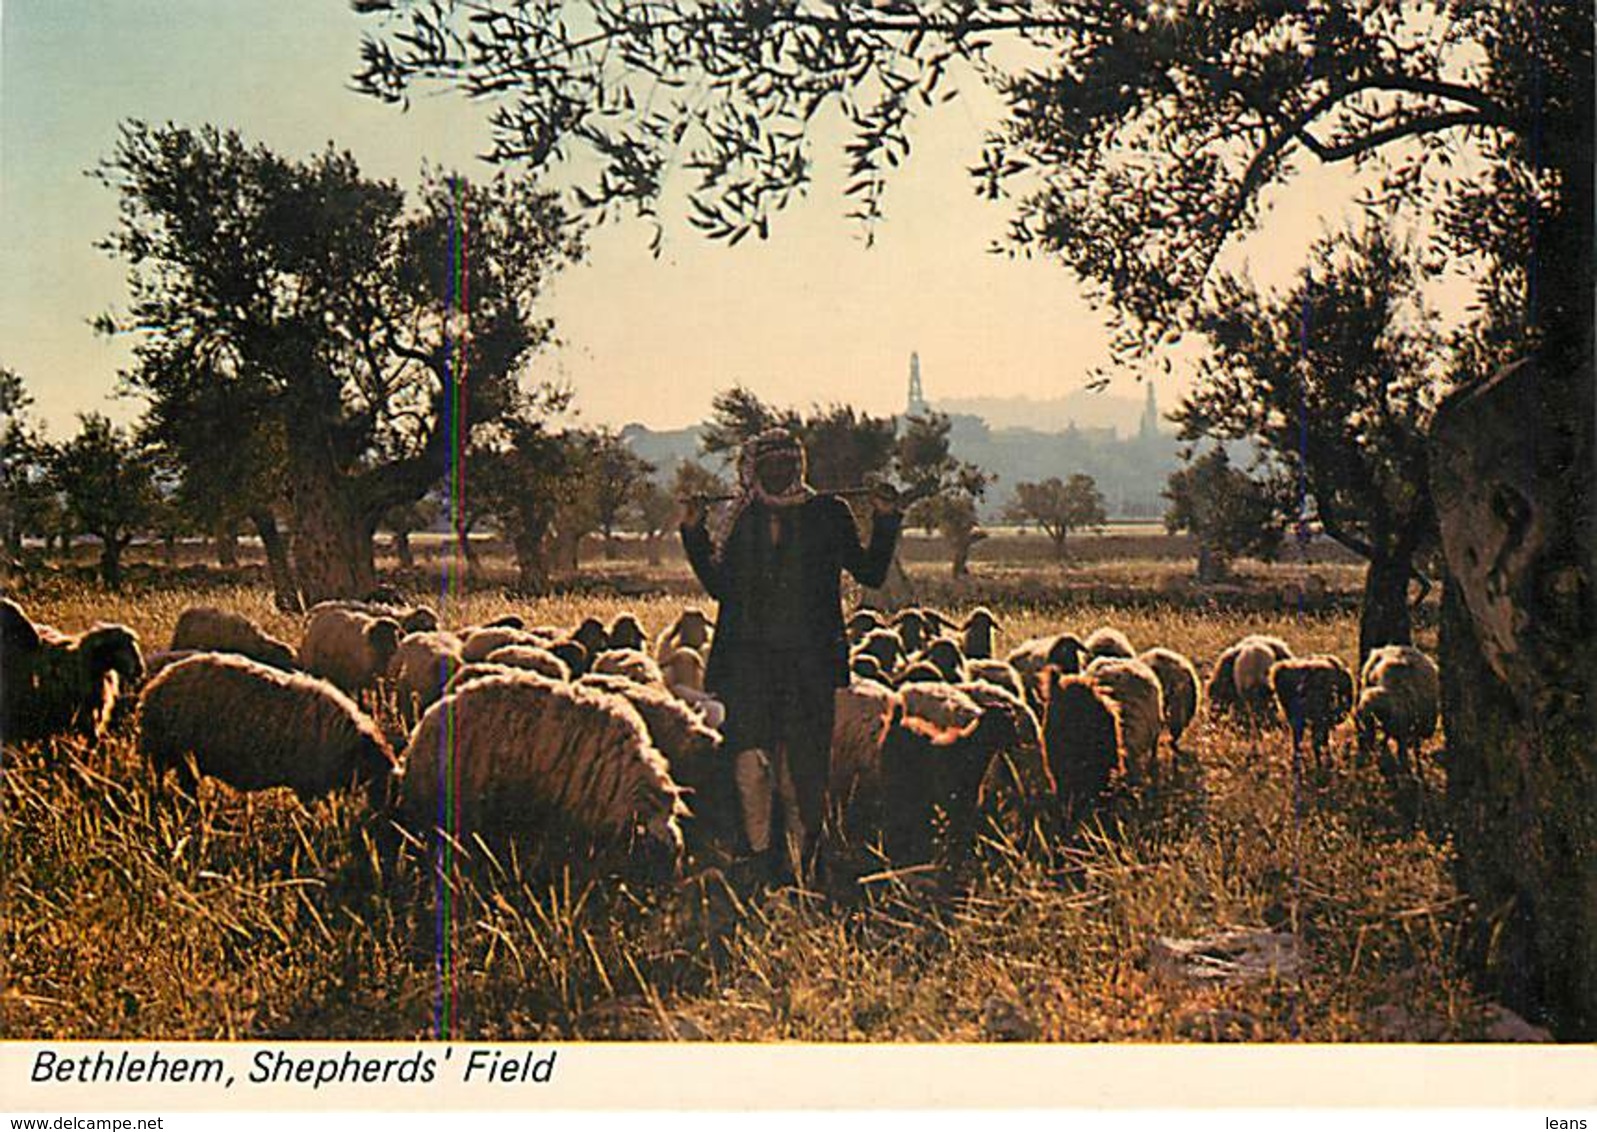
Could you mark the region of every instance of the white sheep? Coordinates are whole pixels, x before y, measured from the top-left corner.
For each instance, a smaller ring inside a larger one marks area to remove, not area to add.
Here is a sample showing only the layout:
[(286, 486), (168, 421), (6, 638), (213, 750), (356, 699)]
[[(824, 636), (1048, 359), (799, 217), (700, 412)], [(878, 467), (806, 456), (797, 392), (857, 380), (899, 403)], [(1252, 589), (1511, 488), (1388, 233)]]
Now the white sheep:
[(1270, 668), (1281, 659), (1264, 641), (1253, 638), (1247, 638), (1238, 644), (1232, 659), (1231, 672), (1234, 697), (1231, 701), (1244, 717), (1256, 723), (1272, 720), (1274, 716), (1274, 703), (1270, 680)]
[(299, 662), (303, 670), (330, 680), (342, 690), (353, 695), (371, 687), (387, 672), (389, 663), (398, 647), (403, 630), (400, 623), (388, 617), (377, 617), (351, 609), (325, 607), (312, 615), (300, 647)]
[(461, 640), (454, 634), (446, 631), (409, 633), (401, 640), (388, 665), (386, 675), (393, 685), (401, 714), (407, 724), (413, 724), (422, 712), (442, 695), (445, 687), (463, 665)]
[(146, 686), (138, 704), (139, 748), (159, 778), (174, 768), (194, 787), (188, 768), (191, 757), (194, 770), (245, 792), (286, 786), (307, 801), (337, 789), (364, 784), (374, 805), (385, 803), (397, 769), (392, 751), (375, 723), (346, 695), (329, 682), (304, 673), (290, 673), (232, 654), (201, 653), (170, 666)]
[(434, 631), (441, 627), (437, 612), (425, 605), (410, 607), (397, 602), (391, 603), (367, 600), (329, 599), (315, 604), (307, 612), (307, 624), (323, 611), (332, 610), (360, 613), (373, 618), (388, 618), (397, 622), (405, 633)]
[(1434, 661), (1419, 649), (1404, 645), (1387, 645), (1371, 650), (1360, 671), (1361, 690), (1355, 712), (1361, 750), (1367, 750), (1379, 740), (1382, 768), (1391, 771), (1387, 749), (1390, 742), (1396, 745), (1396, 767), (1417, 772), (1417, 766), (1409, 756), (1436, 731), (1439, 707), (1439, 671)]
[(603, 651), (594, 657), (589, 669), (592, 673), (604, 675), (620, 675), (637, 682), (665, 686), (665, 678), (658, 664), (644, 652), (634, 649), (614, 649)]
[(212, 607), (189, 607), (180, 615), (169, 647), (170, 651), (191, 650), (234, 653), (289, 672), (296, 667), (294, 649), (288, 644), (268, 634), (243, 615)]
[(421, 720), (406, 748), (401, 811), (406, 821), (414, 827), (438, 826), (455, 836), (497, 832), (546, 834), (559, 828), (596, 841), (627, 840), (639, 829), (676, 864), (683, 848), (680, 821), (688, 812), (666, 760), (651, 741), (643, 717), (625, 698), (594, 687), (558, 682), (526, 672), (475, 679), (432, 706)]
[(528, 645), (508, 645), (497, 649), (487, 655), (482, 662), (529, 670), (556, 680), (571, 680), (570, 668), (561, 658), (544, 648)]
[(1346, 718), (1353, 705), (1353, 678), (1347, 667), (1338, 657), (1326, 653), (1276, 661), (1270, 670), (1269, 681), (1280, 709), (1291, 729), (1295, 748), (1301, 744), (1305, 731), (1309, 732), (1317, 765), (1321, 761), (1333, 730)]
[(489, 654), (503, 647), (518, 645), (548, 648), (549, 643), (542, 635), (523, 629), (504, 626), (473, 627), (462, 633), (462, 659), (467, 663), (475, 663), (485, 660)]
[(1086, 673), (1118, 707), (1121, 740), (1127, 779), (1133, 785), (1158, 776), (1159, 768), (1157, 757), (1158, 739), (1164, 723), (1163, 690), (1154, 671), (1138, 660), (1115, 657), (1100, 657), (1087, 666)]
[(1177, 749), (1181, 737), (1198, 712), (1200, 679), (1196, 668), (1190, 660), (1181, 653), (1161, 647), (1145, 650), (1137, 659), (1153, 671), (1161, 686), (1166, 730), (1170, 737), (1172, 749)]
[(1092, 632), (1084, 643), (1087, 652), (1093, 657), (1107, 657), (1125, 659), (1133, 659), (1138, 655), (1126, 635), (1118, 629), (1108, 626), (1102, 626)]
[(726, 714), (724, 702), (704, 690), (705, 661), (697, 650), (683, 645), (672, 651), (661, 667), (667, 686), (673, 694), (691, 706), (700, 714), (707, 726), (719, 730), (724, 723)]
[(903, 709), (901, 697), (891, 689), (874, 681), (856, 680), (835, 690), (833, 731), (831, 743), (829, 794), (834, 807), (847, 814), (856, 795), (875, 797), (880, 787), (882, 749), (890, 726)]
[(0, 733), (8, 740), (36, 740), (71, 731), (95, 745), (109, 727), (120, 694), (138, 684), (145, 674), (136, 635), (124, 625), (102, 623), (79, 635), (67, 635), (47, 625), (33, 623), (13, 601), (0, 601), (4, 651), (0, 656)]
[(662, 686), (637, 682), (623, 675), (590, 673), (576, 681), (579, 686), (596, 688), (624, 697), (641, 715), (656, 748), (666, 757), (674, 778), (681, 782), (702, 781), (704, 760), (714, 759), (721, 745), (721, 734), (706, 724), (700, 715)]

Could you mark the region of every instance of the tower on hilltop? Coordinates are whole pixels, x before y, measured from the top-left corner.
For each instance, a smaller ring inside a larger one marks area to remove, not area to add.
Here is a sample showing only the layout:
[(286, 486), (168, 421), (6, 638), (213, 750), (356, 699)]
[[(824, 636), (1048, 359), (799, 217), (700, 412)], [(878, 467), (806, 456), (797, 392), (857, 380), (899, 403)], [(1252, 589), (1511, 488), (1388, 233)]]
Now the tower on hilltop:
[(1154, 386), (1151, 380), (1147, 382), (1145, 407), (1141, 419), (1139, 429), (1139, 439), (1150, 439), (1159, 436), (1159, 417)]
[(918, 352), (912, 352), (910, 359), (910, 369), (906, 416), (924, 416), (930, 409), (924, 397), (920, 369)]

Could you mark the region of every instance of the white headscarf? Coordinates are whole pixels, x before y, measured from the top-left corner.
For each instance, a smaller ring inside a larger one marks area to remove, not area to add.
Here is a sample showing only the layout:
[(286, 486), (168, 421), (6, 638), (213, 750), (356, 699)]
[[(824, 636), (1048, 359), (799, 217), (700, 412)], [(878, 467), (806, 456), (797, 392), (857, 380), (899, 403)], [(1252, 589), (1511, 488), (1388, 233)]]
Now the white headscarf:
[[(712, 535), (717, 555), (721, 553), (738, 519), (751, 502), (757, 500), (770, 506), (790, 506), (801, 503), (815, 495), (815, 491), (807, 482), (807, 455), (801, 443), (788, 429), (773, 426), (746, 441), (740, 450), (738, 464), (738, 491)], [(768, 491), (761, 482), (758, 472), (762, 463), (774, 457), (797, 458), (799, 471), (792, 485), (779, 494)]]

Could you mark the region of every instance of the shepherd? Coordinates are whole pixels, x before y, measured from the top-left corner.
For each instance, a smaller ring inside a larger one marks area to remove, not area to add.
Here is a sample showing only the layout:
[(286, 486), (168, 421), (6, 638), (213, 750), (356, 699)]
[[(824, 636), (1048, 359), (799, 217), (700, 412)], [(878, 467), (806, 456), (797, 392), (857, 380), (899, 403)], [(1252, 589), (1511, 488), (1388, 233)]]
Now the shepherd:
[[(750, 851), (765, 858), (773, 878), (803, 880), (813, 868), (826, 807), (835, 689), (849, 682), (848, 654), (841, 609), (841, 571), (846, 570), (863, 586), (878, 587), (885, 581), (903, 520), (898, 493), (884, 482), (870, 491), (872, 526), (868, 544), (862, 548), (852, 510), (840, 497), (815, 491), (806, 481), (807, 453), (787, 429), (772, 428), (746, 441), (738, 457), (738, 491), (713, 536), (707, 529), (704, 500), (685, 500), (681, 536), (694, 573), (720, 608), (705, 675), (705, 688), (725, 703), (724, 748), (733, 754), (741, 789), (747, 784), (744, 768), (757, 764), (774, 786), (758, 804), (744, 796)], [(750, 804), (764, 805), (765, 813), (749, 813)]]

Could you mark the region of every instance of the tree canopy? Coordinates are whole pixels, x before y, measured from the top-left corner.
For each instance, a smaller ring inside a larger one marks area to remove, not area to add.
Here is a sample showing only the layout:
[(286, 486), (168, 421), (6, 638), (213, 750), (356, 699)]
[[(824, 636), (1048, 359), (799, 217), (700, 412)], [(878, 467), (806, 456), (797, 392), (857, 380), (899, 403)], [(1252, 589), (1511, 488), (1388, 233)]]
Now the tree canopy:
[[(151, 126), (136, 121), (124, 124), (115, 151), (96, 173), (120, 197), (120, 224), (101, 246), (128, 266), (129, 309), (101, 320), (103, 330), (137, 335), (128, 387), (149, 399), (160, 435), (179, 458), (200, 467), (219, 454), (230, 478), (257, 482), (280, 446), (284, 492), (294, 511), (296, 561), (306, 596), (313, 599), (371, 588), (371, 532), (390, 507), (419, 499), (443, 475), (451, 450), (477, 426), (509, 410), (519, 375), (551, 330), (535, 306), (549, 275), (581, 250), (553, 197), (518, 178), (500, 176), (483, 185), (430, 169), (412, 201), (395, 182), (366, 178), (351, 154), (331, 148), (299, 161), (212, 127)], [(230, 419), (227, 436), (194, 430), (196, 420)]]
[[(356, 88), (393, 103), (440, 83), (492, 105), (493, 159), (536, 167), (562, 163), (581, 181), (574, 198), (593, 213), (654, 212), (671, 168), (687, 172), (691, 222), (727, 242), (768, 233), (772, 215), (811, 183), (815, 125), (833, 113), (847, 124), (848, 197), (863, 221), (879, 218), (888, 174), (908, 156), (910, 123), (972, 78), (992, 84), (1008, 107), (973, 173), (990, 197), (1015, 193), (1012, 246), (1057, 255), (1120, 312), (1123, 348), (1144, 349), (1181, 324), (1225, 245), (1258, 221), (1262, 193), (1304, 162), (1380, 166), (1372, 207), (1416, 197), (1439, 219), (1438, 237), (1454, 251), (1483, 259), (1483, 290), (1529, 311), (1530, 323), (1558, 322), (1586, 340), (1591, 306), (1592, 7), (1443, 0), (1425, 4), (1249, 3), (1238, 0), (1082, 0), (904, 3), (744, 3), (740, 0), (668, 0), (642, 7), (602, 0), (573, 4), (547, 0), (358, 0), (371, 19)], [(1550, 243), (1527, 237), (1556, 229), (1570, 238)], [(1461, 168), (1466, 155), (1486, 168)]]
[(1036, 523), (1053, 542), (1055, 559), (1063, 559), (1068, 534), (1073, 530), (1103, 526), (1107, 520), (1104, 500), (1092, 476), (1076, 472), (1065, 482), (1054, 476), (1040, 482), (1023, 482), (1015, 484), (1013, 497), (1005, 508), (1005, 516), (1013, 521), (1024, 523)]
[(1435, 317), (1419, 299), (1425, 271), (1414, 248), (1405, 248), (1378, 225), (1321, 239), (1292, 287), (1279, 296), (1261, 294), (1250, 281), (1225, 275), (1199, 321), (1214, 350), (1201, 365), (1197, 385), (1173, 415), (1183, 439), (1253, 439), (1260, 443), (1270, 459), (1308, 497), (1324, 533), (1369, 562), (1360, 635), (1360, 655), (1378, 645), (1411, 641), (1407, 585), (1421, 555), (1435, 547), (1437, 534), (1427, 458), (1427, 428), (1446, 381), (1444, 342)]

